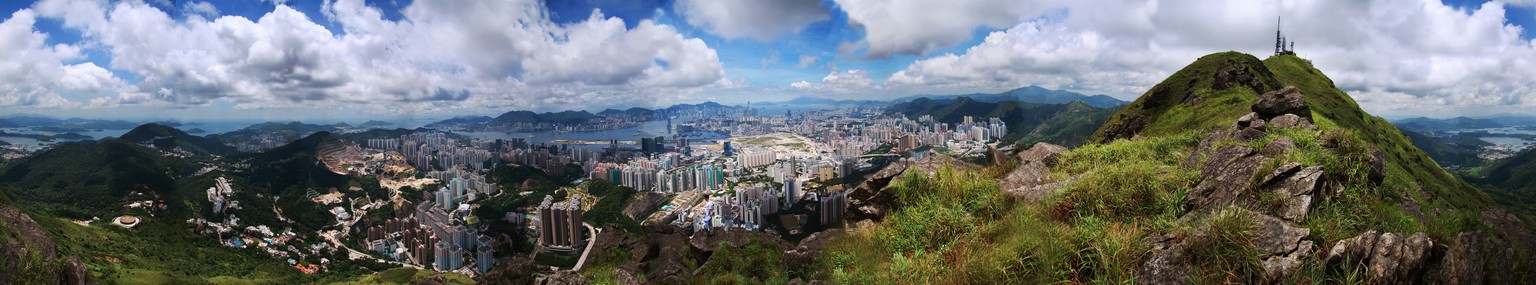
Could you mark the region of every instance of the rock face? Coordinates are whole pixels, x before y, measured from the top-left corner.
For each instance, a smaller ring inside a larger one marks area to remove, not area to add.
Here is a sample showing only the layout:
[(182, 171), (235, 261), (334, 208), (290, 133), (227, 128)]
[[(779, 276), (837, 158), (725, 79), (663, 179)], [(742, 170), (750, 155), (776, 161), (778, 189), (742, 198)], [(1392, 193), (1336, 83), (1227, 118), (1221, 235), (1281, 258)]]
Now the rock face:
[[(56, 251), (56, 245), (52, 237), (28, 215), (11, 205), (0, 203), (0, 229), (11, 229), (14, 233), (0, 232), (0, 235), (13, 234), (17, 243), (0, 243), (0, 273), (0, 284), (15, 284), (20, 281), (35, 281), (33, 280), (19, 280), (18, 272), (42, 272), (46, 276), (33, 276), (51, 284), (96, 284), (83, 264), (76, 256), (60, 257)], [(31, 256), (42, 259), (31, 262), (50, 263), (62, 258), (63, 261), (55, 265), (29, 263), (24, 257)], [(47, 268), (37, 268), (32, 266), (43, 266)]]
[(1061, 187), (1064, 183), (1053, 181), (1049, 178), (1050, 166), (1059, 156), (1067, 152), (1066, 147), (1045, 143), (1037, 143), (1032, 147), (1017, 154), (1020, 165), (999, 182), (999, 188), (1009, 195), (1026, 202), (1037, 202), (1044, 199)]
[(1330, 264), (1357, 265), (1365, 265), (1368, 277), (1374, 284), (1392, 284), (1411, 283), (1422, 279), (1430, 260), (1435, 257), (1435, 243), (1422, 232), (1406, 237), (1393, 233), (1378, 233), (1374, 231), (1369, 231), (1358, 236), (1337, 242), (1330, 251), (1327, 259)]
[(647, 191), (639, 193), (632, 202), (623, 209), (623, 214), (637, 221), (643, 220), (647, 217), (641, 215), (647, 215), (663, 203), (667, 201), (667, 196), (660, 193)]

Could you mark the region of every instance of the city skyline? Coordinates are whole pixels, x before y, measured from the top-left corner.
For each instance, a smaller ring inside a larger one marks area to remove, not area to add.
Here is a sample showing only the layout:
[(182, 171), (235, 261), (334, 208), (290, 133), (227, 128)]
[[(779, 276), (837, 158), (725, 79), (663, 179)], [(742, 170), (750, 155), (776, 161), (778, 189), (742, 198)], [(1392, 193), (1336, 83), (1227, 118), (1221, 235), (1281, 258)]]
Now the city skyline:
[(1536, 84), (1525, 77), (1536, 72), (1535, 1), (1420, 1), (1417, 6), (1394, 2), (1283, 1), (1104, 3), (1097, 1), (780, 1), (761, 3), (754, 1), (376, 1), (164, 1), (46, 0), (1, 3), (0, 60), (0, 114), (42, 114), (59, 117), (180, 119), (335, 120), (434, 118), (494, 114), (514, 110), (550, 111), (646, 108), (711, 101), (729, 104), (782, 101), (798, 97), (887, 100), (921, 94), (993, 93), (1031, 85), (1132, 100), (1200, 54), (1229, 50), (1267, 55), (1277, 19), (1299, 55), (1311, 60), (1368, 111), (1385, 117), (1532, 114)]

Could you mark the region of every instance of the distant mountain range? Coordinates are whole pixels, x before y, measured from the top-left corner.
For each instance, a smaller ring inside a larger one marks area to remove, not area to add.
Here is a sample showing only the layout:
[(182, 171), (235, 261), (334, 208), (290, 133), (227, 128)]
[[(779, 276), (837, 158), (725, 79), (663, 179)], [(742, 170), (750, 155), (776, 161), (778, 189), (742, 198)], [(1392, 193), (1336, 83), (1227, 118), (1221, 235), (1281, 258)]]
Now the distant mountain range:
[(582, 124), (601, 117), (625, 116), (630, 117), (649, 117), (656, 116), (658, 112), (673, 113), (694, 110), (706, 109), (739, 108), (735, 106), (728, 106), (713, 102), (705, 102), (698, 104), (680, 104), (661, 109), (651, 109), (636, 107), (623, 110), (607, 109), (595, 114), (587, 111), (536, 112), (523, 110), (517, 110), (506, 112), (495, 117), (483, 116), (464, 116), (447, 119), (430, 124), (427, 126), (461, 126), (465, 127), (484, 126), (503, 126), (517, 124), (537, 124), (541, 123), (560, 124)]
[(923, 116), (931, 116), (937, 121), (947, 123), (960, 123), (966, 115), (976, 118), (999, 118), (1007, 124), (1008, 134), (1002, 139), (1006, 142), (1016, 142), (1027, 145), (1037, 142), (1045, 142), (1069, 146), (1075, 146), (1083, 144), (1089, 136), (1119, 108), (1098, 108), (1080, 101), (1072, 101), (1062, 104), (1048, 104), (1030, 103), (1014, 100), (1008, 100), (997, 102), (985, 102), (962, 96), (951, 100), (937, 100), (926, 98), (918, 98), (908, 102), (895, 104), (887, 108), (887, 112), (898, 113), (914, 119)]
[(1536, 125), (1536, 118), (1519, 116), (1506, 116), (1475, 118), (1462, 116), (1458, 117), (1443, 119), (1436, 119), (1421, 117), (1398, 120), (1393, 123), (1401, 128), (1434, 132), (1459, 131), (1473, 129), (1496, 128), (1518, 126)]
[(954, 99), (962, 97), (967, 97), (974, 100), (986, 102), (1017, 101), (1044, 104), (1065, 104), (1074, 101), (1080, 101), (1097, 108), (1108, 108), (1131, 103), (1105, 95), (1086, 95), (1069, 91), (1048, 89), (1033, 85), (998, 93), (979, 93), (955, 95), (920, 95), (905, 97), (896, 101), (908, 101), (919, 98), (926, 98), (936, 100)]

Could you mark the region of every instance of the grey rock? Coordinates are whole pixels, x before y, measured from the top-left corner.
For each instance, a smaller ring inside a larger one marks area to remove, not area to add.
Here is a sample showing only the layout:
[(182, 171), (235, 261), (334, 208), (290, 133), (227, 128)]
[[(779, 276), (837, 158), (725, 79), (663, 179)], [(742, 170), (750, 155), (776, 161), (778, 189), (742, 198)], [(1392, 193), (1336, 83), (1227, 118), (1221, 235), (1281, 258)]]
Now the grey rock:
[(1185, 248), (1180, 239), (1170, 236), (1150, 237), (1143, 241), (1153, 250), (1152, 255), (1145, 261), (1137, 272), (1137, 284), (1189, 284), (1191, 271), (1190, 266), (1184, 255)]
[(1269, 126), (1276, 129), (1285, 128), (1298, 128), (1311, 130), (1315, 130), (1317, 127), (1306, 119), (1294, 114), (1283, 114), (1269, 120)]
[(1250, 180), (1258, 169), (1268, 158), (1256, 154), (1254, 150), (1242, 146), (1230, 145), (1217, 148), (1207, 157), (1201, 173), (1202, 178), (1186, 197), (1186, 204), (1191, 210), (1191, 214), (1200, 214), (1209, 213), (1237, 202)]
[(1368, 162), (1371, 167), (1368, 173), (1368, 178), (1374, 185), (1379, 185), (1384, 181), (1386, 172), (1386, 160), (1384, 152), (1380, 149), (1373, 145), (1369, 145), (1370, 156), (1369, 157), (1370, 161)]
[(1277, 157), (1296, 148), (1295, 142), (1288, 137), (1283, 137), (1283, 136), (1268, 144), (1260, 151), (1261, 154), (1273, 157)]
[(556, 272), (550, 275), (538, 278), (535, 284), (542, 285), (582, 285), (589, 284), (589, 281), (583, 276), (573, 271), (565, 270)]
[(1061, 155), (1068, 151), (1065, 147), (1044, 143), (1038, 143), (1028, 149), (1020, 152), (1017, 156), (1020, 162), (1019, 166), (1011, 172), (999, 182), (999, 188), (1009, 195), (1026, 202), (1038, 202), (1048, 197), (1064, 184), (1050, 179), (1050, 166)]
[(1252, 106), (1251, 110), (1259, 115), (1259, 117), (1266, 120), (1286, 114), (1293, 114), (1301, 118), (1311, 121), (1311, 111), (1303, 95), (1298, 89), (1293, 86), (1287, 86), (1281, 89), (1262, 94), (1259, 98)]

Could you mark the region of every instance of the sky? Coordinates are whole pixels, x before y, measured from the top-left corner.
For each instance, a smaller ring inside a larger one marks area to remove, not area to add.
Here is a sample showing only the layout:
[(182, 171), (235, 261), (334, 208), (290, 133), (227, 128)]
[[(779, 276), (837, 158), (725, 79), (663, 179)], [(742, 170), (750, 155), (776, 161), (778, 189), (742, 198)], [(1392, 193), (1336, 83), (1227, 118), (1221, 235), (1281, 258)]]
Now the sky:
[(664, 106), (711, 101), (732, 104), (789, 100), (796, 97), (886, 100), (918, 94), (992, 93), (1033, 85), (1132, 100), (1179, 68), (1206, 54), (1236, 49), (1263, 58), (1272, 54), (1276, 21), (1302, 57), (1309, 59), (1369, 112), (1386, 117), (1536, 114), (1536, 28), (1536, 0), (1183, 1), (1063, 0), (598, 0), (370, 1), (348, 0), (43, 0), (0, 2), (0, 113), (97, 118), (302, 120), (307, 119), (407, 119), (499, 114), (511, 110), (551, 111)]

